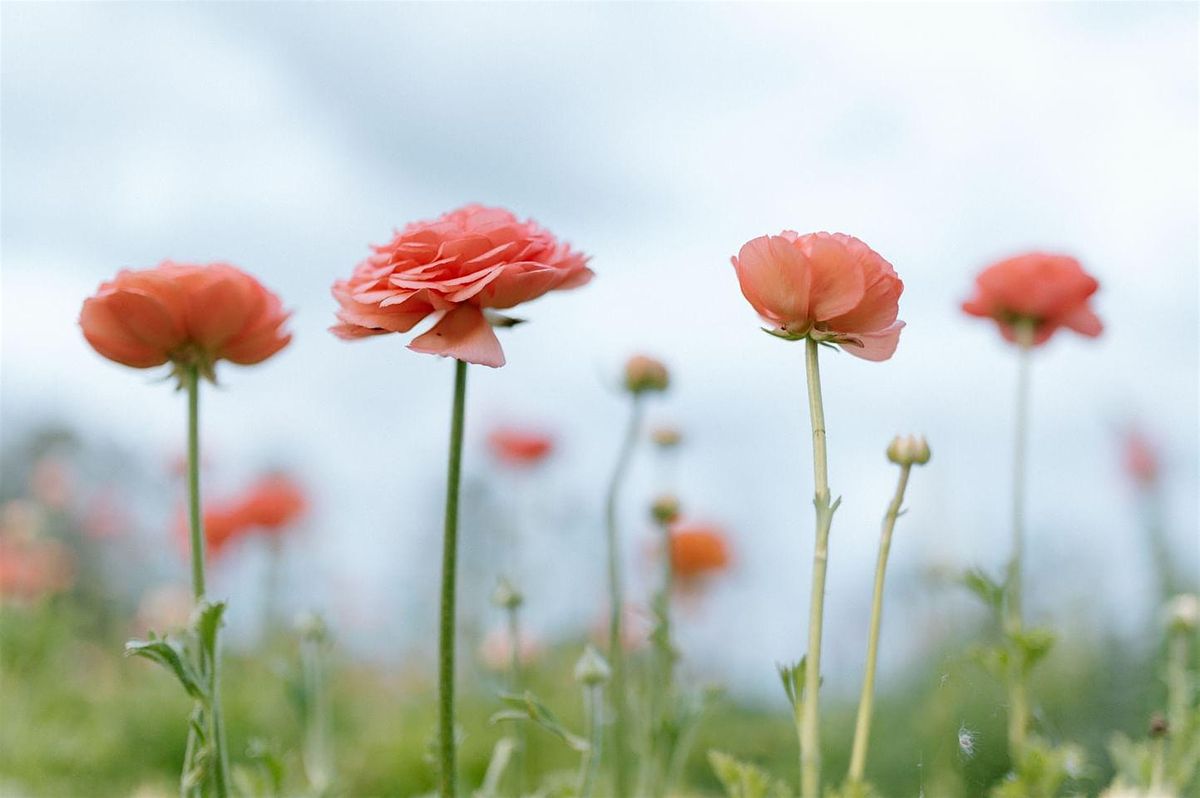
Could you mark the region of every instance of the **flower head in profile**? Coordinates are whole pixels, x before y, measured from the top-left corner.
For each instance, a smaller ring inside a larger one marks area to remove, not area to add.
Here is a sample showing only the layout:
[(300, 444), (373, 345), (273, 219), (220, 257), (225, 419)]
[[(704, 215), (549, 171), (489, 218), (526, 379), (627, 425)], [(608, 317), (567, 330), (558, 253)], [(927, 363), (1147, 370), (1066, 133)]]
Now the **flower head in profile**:
[(271, 474), (251, 485), (232, 510), (242, 524), (269, 531), (278, 531), (296, 522), (307, 511), (308, 503), (306, 493), (295, 481), (283, 474)]
[(652, 392), (659, 393), (666, 391), (670, 385), (670, 374), (665, 364), (655, 358), (644, 355), (634, 355), (626, 361), (624, 376), (624, 386), (627, 391), (635, 395)]
[(245, 272), (223, 262), (204, 265), (180, 264), (167, 261), (152, 269), (120, 271), (113, 280), (102, 284), (95, 295), (84, 301), (79, 321), (85, 337), (95, 350), (108, 359), (134, 368), (149, 368), (172, 362), (177, 369), (196, 366), (203, 377), (215, 379), (214, 366), (220, 359), (247, 366), (264, 361), (289, 344), (291, 336), (283, 329), (288, 316), (278, 297)]
[(487, 440), (490, 451), (497, 461), (511, 467), (531, 467), (543, 462), (554, 450), (554, 437), (542, 431), (512, 427), (498, 427), (489, 434)]
[(859, 239), (844, 234), (820, 232), (803, 235), (786, 230), (777, 236), (763, 236), (747, 242), (732, 260), (744, 297), (770, 326), (769, 333), (790, 340), (809, 339), (838, 345), (855, 356), (872, 361), (888, 360), (894, 353), (904, 322), (898, 320), (898, 302), (904, 286), (889, 263)]
[(730, 564), (730, 553), (727, 541), (723, 531), (713, 525), (691, 522), (680, 522), (672, 525), (670, 532), (670, 557), (673, 572), (684, 584), (723, 570)]
[(339, 304), (338, 322), (330, 331), (346, 340), (395, 332), (407, 333), (429, 316), (438, 315), (435, 325), (408, 345), (413, 351), (450, 357), (495, 368), (505, 364), (504, 355), (485, 310), (506, 310), (552, 291), (580, 287), (594, 275), (586, 265), (587, 258), (530, 220), (523, 221), (507, 210), (470, 204), (434, 220), (410, 223), (387, 243), (373, 248), (375, 252), (356, 267), (349, 279), (336, 281), (331, 291)]
[(1060, 328), (1067, 328), (1089, 337), (1099, 336), (1104, 326), (1089, 304), (1089, 299), (1099, 288), (1099, 282), (1086, 272), (1075, 258), (1063, 255), (1033, 252), (1002, 260), (985, 269), (977, 276), (975, 294), (961, 305), (968, 315), (994, 319), (1003, 335), (1009, 342), (1018, 342), (1018, 330), (1026, 324), (1032, 331), (1031, 345), (1042, 345)]

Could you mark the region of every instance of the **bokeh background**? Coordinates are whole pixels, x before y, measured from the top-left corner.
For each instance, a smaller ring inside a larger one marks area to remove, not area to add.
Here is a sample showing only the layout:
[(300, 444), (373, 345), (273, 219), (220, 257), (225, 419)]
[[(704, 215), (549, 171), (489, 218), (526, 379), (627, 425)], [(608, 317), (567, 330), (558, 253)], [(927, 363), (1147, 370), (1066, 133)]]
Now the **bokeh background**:
[[(825, 662), (830, 690), (852, 693), (859, 678), (878, 523), (895, 479), (882, 450), (896, 432), (926, 433), (934, 461), (915, 475), (893, 555), (883, 668), (886, 681), (940, 640), (945, 606), (971, 608), (970, 599), (929, 578), (978, 564), (998, 573), (1007, 549), (1015, 357), (990, 325), (959, 312), (977, 269), (1029, 247), (1074, 253), (1101, 282), (1095, 304), (1107, 327), (1097, 341), (1061, 334), (1035, 356), (1029, 509), (1032, 612), (1076, 632), (1137, 636), (1157, 601), (1136, 499), (1121, 465), (1121, 439), (1130, 424), (1146, 431), (1162, 456), (1164, 521), (1181, 569), (1200, 569), (1198, 517), (1198, 9), (1193, 3), (1000, 5), (5, 3), (2, 10), (2, 424), (7, 498), (24, 491), (30, 447), (69, 432), (79, 490), (108, 497), (126, 519), (111, 551), (138, 553), (122, 585), (130, 595), (186, 576), (170, 534), (182, 488), (170, 469), (183, 453), (183, 401), (163, 380), (104, 361), (85, 344), (76, 322), (80, 301), (120, 267), (149, 267), (162, 259), (231, 261), (257, 274), (293, 308), (294, 344), (261, 368), (225, 368), (202, 400), (206, 491), (221, 496), (269, 468), (284, 467), (308, 486), (313, 510), (286, 545), (283, 577), (287, 610), (322, 610), (346, 653), (374, 662), (421, 662), (430, 652), (452, 366), (407, 352), (399, 335), (346, 344), (326, 333), (335, 307), (327, 289), (394, 228), (472, 201), (502, 205), (534, 218), (592, 256), (593, 284), (523, 308), (531, 322), (503, 335), (509, 366), (470, 373), (466, 488), (479, 502), (464, 532), (481, 625), (488, 625), (489, 536), (516, 517), (530, 554), (521, 567), (533, 633), (547, 640), (593, 624), (603, 611), (601, 495), (627, 408), (617, 383), (624, 358), (645, 351), (671, 365), (673, 390), (651, 408), (651, 421), (678, 425), (687, 439), (675, 471), (665, 474), (642, 452), (622, 524), (636, 594), (648, 578), (646, 500), (665, 486), (678, 492), (689, 515), (723, 525), (734, 547), (735, 566), (690, 607), (678, 628), (689, 671), (752, 701), (782, 704), (773, 664), (802, 654), (812, 528), (802, 349), (763, 335), (727, 260), (746, 239), (785, 228), (852, 232), (890, 260), (906, 283), (900, 314), (908, 323), (894, 359), (874, 365), (838, 353), (823, 359), (833, 490), (844, 498), (833, 527)], [(216, 566), (215, 593), (230, 597), (233, 645), (254, 642), (265, 552), (252, 546)], [(483, 443), (496, 424), (529, 424), (555, 433), (554, 458), (534, 475), (499, 474)]]

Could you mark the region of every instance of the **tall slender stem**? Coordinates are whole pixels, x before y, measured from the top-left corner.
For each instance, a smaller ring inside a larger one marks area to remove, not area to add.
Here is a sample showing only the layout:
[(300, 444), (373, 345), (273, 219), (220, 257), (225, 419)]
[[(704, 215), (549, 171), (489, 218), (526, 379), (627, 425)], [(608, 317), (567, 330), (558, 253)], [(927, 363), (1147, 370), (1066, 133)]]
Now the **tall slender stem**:
[(618, 505), (620, 490), (629, 467), (641, 427), (643, 408), (640, 394), (635, 392), (632, 396), (629, 420), (608, 489), (606, 505), (606, 535), (610, 612), (609, 635), (609, 659), (611, 666), (610, 700), (614, 708), (612, 759), (614, 795), (629, 796), (625, 743), (628, 725), (625, 665), (622, 638), (623, 595), (618, 530)]
[[(1023, 320), (1014, 325), (1016, 341), (1019, 346), (1013, 472), (1012, 535), (1012, 553), (1008, 571), (1005, 611), (1005, 627), (1010, 638), (1020, 634), (1024, 628), (1022, 590), (1025, 530), (1025, 493), (1030, 381), (1030, 367), (1031, 351), (1034, 335), (1034, 323), (1029, 320)], [(1008, 740), (1011, 757), (1015, 760), (1024, 748), (1029, 724), (1029, 707), (1026, 669), (1019, 655), (1009, 676), (1009, 699)]]
[(199, 370), (195, 365), (184, 367), (183, 375), (187, 397), (188, 426), (187, 431), (188, 505), (193, 592), (197, 602), (203, 599), (206, 591), (205, 580), (205, 540), (201, 507), (200, 488), (199, 415)]
[(577, 792), (580, 798), (591, 798), (595, 787), (597, 766), (602, 745), (602, 687), (598, 684), (589, 684), (583, 686), (585, 720), (588, 730), (589, 748), (582, 754), (577, 784)]
[(456, 584), (458, 515), (466, 388), (466, 362), (458, 360), (455, 365), (455, 377), (447, 478), (440, 606), (438, 691), (439, 709), (439, 795), (443, 798), (454, 798), (456, 794), (456, 767), (454, 725), (454, 703)]
[(873, 710), (873, 701), (882, 613), (885, 574), (894, 527), (900, 512), (911, 468), (910, 462), (901, 465), (896, 491), (887, 509), (882, 527), (875, 576), (866, 665), (857, 717), (851, 757), (848, 773), (848, 782), (861, 783), (863, 778)]
[(801, 793), (804, 798), (818, 798), (820, 790), (820, 768), (821, 764), (819, 699), (820, 677), (820, 661), (829, 530), (837, 503), (831, 505), (827, 471), (826, 434), (818, 359), (818, 343), (809, 337), (806, 341), (806, 366), (814, 464), (816, 526), (810, 606), (808, 645), (805, 661), (805, 675), (803, 697), (796, 710), (800, 716), (797, 721), (800, 744)]

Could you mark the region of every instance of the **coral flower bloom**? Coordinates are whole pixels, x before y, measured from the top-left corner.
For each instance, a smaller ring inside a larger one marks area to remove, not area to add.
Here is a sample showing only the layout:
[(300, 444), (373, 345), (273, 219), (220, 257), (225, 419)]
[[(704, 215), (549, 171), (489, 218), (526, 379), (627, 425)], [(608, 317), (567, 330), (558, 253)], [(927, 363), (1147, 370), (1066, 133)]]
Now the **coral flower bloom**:
[(729, 549), (724, 534), (718, 529), (710, 525), (690, 523), (679, 523), (672, 526), (670, 537), (670, 554), (673, 573), (682, 580), (686, 581), (725, 569), (730, 561)]
[(357, 266), (349, 279), (335, 282), (331, 292), (340, 305), (332, 332), (345, 340), (393, 332), (406, 333), (431, 314), (442, 314), (435, 325), (408, 345), (414, 351), (451, 357), (471, 363), (499, 368), (506, 360), (484, 309), (508, 309), (552, 291), (574, 288), (587, 283), (593, 275), (586, 258), (531, 221), (521, 221), (507, 210), (470, 204), (434, 220), (411, 223)]
[(744, 296), (764, 320), (772, 325), (768, 332), (789, 340), (810, 339), (837, 344), (853, 355), (871, 361), (888, 360), (895, 351), (904, 322), (898, 320), (898, 302), (904, 286), (889, 263), (859, 239), (843, 234), (821, 232), (803, 235), (787, 230), (777, 236), (763, 236), (747, 242), (732, 260)]
[(112, 360), (135, 368), (148, 368), (171, 362), (178, 367), (197, 365), (202, 375), (212, 380), (214, 363), (222, 359), (245, 366), (262, 362), (286, 346), (291, 336), (282, 329), (289, 314), (283, 310), (279, 298), (248, 274), (228, 264), (188, 265), (167, 261), (152, 269), (119, 272), (113, 280), (102, 284), (96, 294), (84, 302), (79, 321), (86, 339), (98, 353)]
[(237, 506), (235, 512), (242, 523), (269, 530), (279, 530), (295, 522), (307, 511), (308, 503), (305, 493), (300, 486), (284, 475), (278, 474), (263, 478), (251, 487)]
[(554, 440), (550, 435), (536, 431), (511, 428), (497, 428), (488, 435), (488, 443), (494, 458), (507, 465), (518, 467), (535, 465), (546, 459), (553, 450)]
[(1016, 325), (1022, 321), (1033, 325), (1033, 345), (1043, 344), (1062, 326), (1090, 337), (1096, 337), (1102, 332), (1103, 324), (1089, 306), (1088, 300), (1099, 288), (1098, 282), (1084, 271), (1077, 260), (1069, 256), (1039, 253), (1028, 253), (998, 262), (981, 272), (976, 279), (976, 295), (962, 304), (963, 310), (968, 314), (995, 320), (1007, 340), (1016, 342)]
[[(251, 528), (241, 515), (240, 508), (234, 503), (209, 503), (204, 507), (202, 512), (205, 543), (205, 554), (208, 559), (219, 557), (231, 543), (247, 534)], [(189, 529), (186, 508), (180, 508), (175, 525), (175, 536), (181, 550), (186, 553), (190, 546)]]
[(0, 597), (25, 602), (32, 602), (45, 596), (69, 590), (74, 583), (77, 569), (74, 553), (61, 543), (51, 540), (0, 538)]
[(1131, 428), (1126, 431), (1124, 439), (1124, 464), (1127, 474), (1139, 485), (1143, 487), (1153, 486), (1158, 480), (1160, 471), (1158, 451), (1150, 439), (1139, 428)]

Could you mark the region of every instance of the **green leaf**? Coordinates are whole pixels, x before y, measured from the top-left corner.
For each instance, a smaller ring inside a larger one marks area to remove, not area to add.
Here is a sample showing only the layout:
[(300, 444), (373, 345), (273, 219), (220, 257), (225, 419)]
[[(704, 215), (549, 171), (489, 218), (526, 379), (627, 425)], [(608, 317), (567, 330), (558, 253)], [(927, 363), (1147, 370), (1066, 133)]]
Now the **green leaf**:
[(988, 606), (997, 611), (1001, 609), (1004, 599), (1005, 589), (1003, 585), (993, 580), (981, 568), (975, 568), (964, 573), (961, 580), (963, 585), (978, 597)]
[(529, 720), (557, 737), (577, 752), (589, 751), (590, 745), (588, 741), (565, 728), (553, 713), (530, 692), (526, 690), (525, 694), (501, 694), (500, 699), (508, 708), (495, 713), (489, 720), (494, 723)]
[(189, 695), (198, 700), (206, 701), (208, 695), (199, 676), (188, 660), (181, 645), (176, 641), (164, 638), (152, 637), (148, 641), (130, 640), (125, 645), (125, 655), (141, 657), (160, 664), (173, 673)]
[(798, 702), (802, 699), (805, 681), (806, 655), (794, 664), (778, 663), (777, 668), (784, 690), (793, 709), (798, 708)]
[(480, 789), (474, 793), (475, 798), (495, 798), (500, 795), (502, 780), (513, 754), (517, 747), (516, 739), (509, 737), (501, 737), (495, 745)]
[(205, 602), (198, 606), (195, 612), (193, 624), (204, 650), (211, 658), (215, 658), (217, 635), (226, 606), (226, 602), (220, 601), (215, 603)]
[(709, 750), (708, 755), (709, 763), (729, 798), (786, 798), (789, 794), (787, 787), (758, 766), (741, 761), (730, 755), (716, 750)]
[(1028, 672), (1049, 653), (1055, 643), (1056, 637), (1051, 630), (1044, 628), (1032, 628), (1010, 634), (1010, 638), (1020, 654), (1020, 661), (1024, 670)]

